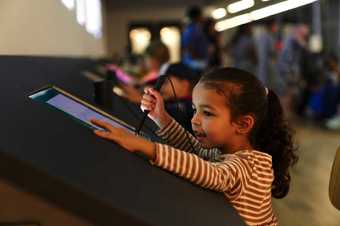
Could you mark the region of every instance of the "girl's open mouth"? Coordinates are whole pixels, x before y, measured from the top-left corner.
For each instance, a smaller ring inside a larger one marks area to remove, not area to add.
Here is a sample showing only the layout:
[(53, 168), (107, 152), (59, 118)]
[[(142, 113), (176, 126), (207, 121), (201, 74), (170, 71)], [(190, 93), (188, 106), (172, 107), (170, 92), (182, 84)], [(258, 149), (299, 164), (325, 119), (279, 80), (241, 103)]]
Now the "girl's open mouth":
[(200, 141), (207, 137), (205, 133), (201, 133), (201, 132), (194, 131), (195, 137)]

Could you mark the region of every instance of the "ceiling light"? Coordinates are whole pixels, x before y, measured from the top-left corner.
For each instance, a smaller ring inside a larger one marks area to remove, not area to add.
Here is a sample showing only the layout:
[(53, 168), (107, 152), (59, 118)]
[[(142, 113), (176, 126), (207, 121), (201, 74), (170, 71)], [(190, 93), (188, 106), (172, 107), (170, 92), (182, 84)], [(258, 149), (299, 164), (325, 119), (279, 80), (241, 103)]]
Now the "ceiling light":
[[(299, 7), (305, 5), (318, 1), (319, 0), (287, 0), (282, 2), (270, 5), (241, 15), (223, 20), (217, 23), (216, 22), (215, 28), (217, 31), (221, 31), (225, 30), (253, 21), (261, 19), (280, 13)], [(241, 2), (246, 1), (244, 0)], [(235, 2), (238, 3), (240, 2)]]
[(212, 13), (212, 17), (217, 20), (218, 19), (220, 19), (226, 16), (226, 10), (223, 8), (217, 8), (219, 9), (215, 9)]
[(244, 14), (239, 16), (238, 16), (228, 19), (221, 21), (216, 23), (215, 28), (217, 31), (221, 31), (244, 24), (251, 22), (251, 20), (249, 16), (249, 14)]
[(252, 7), (253, 7), (255, 3), (254, 4), (254, 0), (242, 0), (235, 2), (228, 5), (227, 8), (228, 12), (231, 13), (236, 13)]
[(257, 20), (270, 16), (286, 11), (311, 3), (316, 1), (318, 0), (298, 0), (300, 1), (292, 0), (286, 0), (286, 1), (275, 4), (250, 12), (250, 17), (251, 15), (252, 20)]

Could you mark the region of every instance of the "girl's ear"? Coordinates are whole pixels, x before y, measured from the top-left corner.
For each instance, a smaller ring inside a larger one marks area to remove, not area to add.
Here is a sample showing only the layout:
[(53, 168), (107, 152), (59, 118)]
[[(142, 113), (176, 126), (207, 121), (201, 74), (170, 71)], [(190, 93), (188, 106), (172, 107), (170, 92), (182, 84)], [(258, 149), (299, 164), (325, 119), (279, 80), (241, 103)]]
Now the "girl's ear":
[(246, 135), (249, 134), (253, 127), (254, 127), (255, 121), (254, 117), (251, 115), (240, 116), (236, 121), (236, 131), (237, 133)]

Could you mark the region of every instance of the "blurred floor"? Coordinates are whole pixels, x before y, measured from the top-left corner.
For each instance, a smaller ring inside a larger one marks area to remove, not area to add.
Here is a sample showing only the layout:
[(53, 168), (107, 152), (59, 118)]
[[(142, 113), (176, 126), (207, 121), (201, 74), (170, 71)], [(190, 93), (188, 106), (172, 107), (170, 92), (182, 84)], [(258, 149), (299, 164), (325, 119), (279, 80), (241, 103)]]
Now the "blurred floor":
[(330, 203), (328, 193), (328, 188), (331, 169), (336, 150), (340, 145), (340, 132), (331, 132), (322, 129), (309, 123), (300, 122), (292, 124), (296, 131), (296, 139), (300, 147), (299, 152), (299, 162), (292, 171), (292, 181), (289, 194), (286, 198), (279, 200), (274, 198), (274, 208), (279, 220), (281, 226), (288, 226), (292, 225), (297, 226), (340, 226), (340, 211), (336, 210)]

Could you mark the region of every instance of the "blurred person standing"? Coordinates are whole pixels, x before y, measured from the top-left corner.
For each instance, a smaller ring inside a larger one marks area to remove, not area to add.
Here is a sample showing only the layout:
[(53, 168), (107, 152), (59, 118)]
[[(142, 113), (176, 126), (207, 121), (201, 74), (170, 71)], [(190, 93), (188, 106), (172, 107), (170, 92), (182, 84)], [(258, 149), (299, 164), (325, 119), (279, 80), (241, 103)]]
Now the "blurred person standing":
[(285, 82), (285, 86), (293, 85), (297, 83), (301, 75), (301, 63), (303, 55), (307, 55), (306, 52), (308, 51), (307, 47), (308, 43), (308, 39), (310, 30), (308, 26), (304, 24), (299, 24), (292, 28), (290, 32), (286, 37), (283, 42), (283, 49), (279, 55), (278, 62), (278, 68), (280, 75)]
[(279, 94), (283, 91), (279, 89), (282, 85), (277, 70), (277, 51), (275, 48), (276, 44), (276, 40), (275, 35), (278, 31), (278, 26), (275, 20), (270, 20), (265, 22), (264, 28), (255, 39), (256, 40), (257, 54), (258, 63), (257, 67), (257, 71), (256, 75), (263, 84), (265, 86), (273, 90)]
[(222, 42), (220, 33), (215, 29), (215, 26), (216, 22), (212, 17), (211, 19), (210, 17), (205, 20), (203, 30), (207, 37), (208, 41), (208, 68), (220, 67), (222, 64)]
[(301, 75), (299, 87), (298, 94), (297, 98), (294, 98), (295, 102), (294, 104), (296, 109), (295, 109), (297, 114), (302, 117), (311, 117), (310, 105), (312, 105), (320, 110), (322, 109), (321, 102), (315, 101), (317, 96), (322, 93), (322, 91), (325, 81), (325, 75), (326, 75), (324, 67), (323, 56), (321, 53), (313, 53), (309, 51), (304, 51), (304, 55), (302, 55), (301, 66)]
[(201, 8), (197, 6), (193, 6), (188, 9), (187, 14), (189, 19), (189, 23), (185, 28), (183, 32), (182, 39), (183, 63), (185, 64), (194, 71), (198, 74), (201, 74), (206, 68), (208, 64), (208, 47), (209, 45), (207, 37), (203, 31), (203, 25), (204, 19), (202, 13)]
[(252, 32), (252, 28), (250, 24), (244, 24), (246, 25), (241, 25), (232, 38), (227, 48), (229, 49), (231, 57), (232, 57), (234, 64), (233, 62), (234, 67), (247, 71), (253, 74), (255, 74), (256, 70), (257, 60), (257, 56), (255, 44), (255, 40), (254, 40)]
[(278, 69), (279, 75), (282, 80), (282, 87), (281, 100), (285, 110), (288, 116), (289, 116), (293, 108), (293, 104), (292, 102), (293, 98), (299, 91), (299, 84), (301, 81), (301, 68), (303, 57), (308, 55), (308, 41), (310, 29), (306, 24), (298, 24), (293, 27), (291, 31), (286, 37), (283, 42), (283, 48), (278, 58)]

